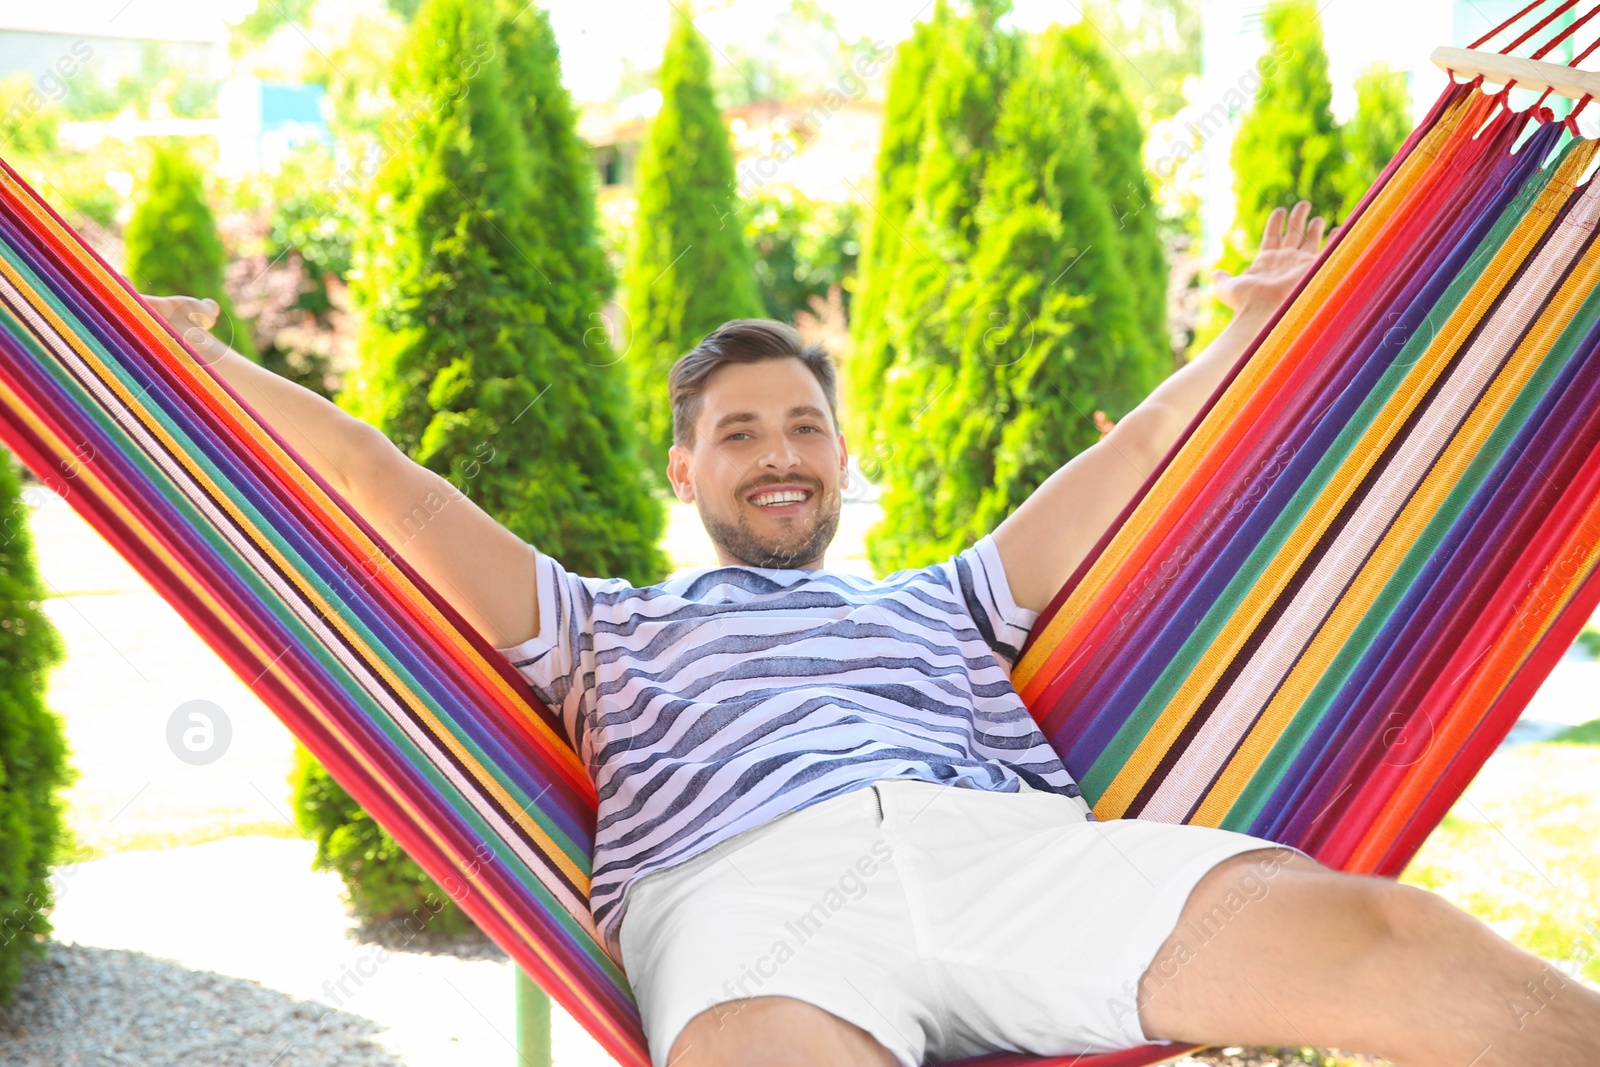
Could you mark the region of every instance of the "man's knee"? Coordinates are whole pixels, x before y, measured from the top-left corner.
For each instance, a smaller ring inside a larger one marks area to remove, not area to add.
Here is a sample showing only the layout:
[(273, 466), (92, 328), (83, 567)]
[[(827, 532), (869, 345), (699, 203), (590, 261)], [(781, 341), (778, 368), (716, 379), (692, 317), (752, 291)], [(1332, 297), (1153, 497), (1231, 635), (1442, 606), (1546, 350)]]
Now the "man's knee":
[(1375, 909), (1379, 914), (1380, 935), (1386, 943), (1399, 946), (1427, 946), (1451, 935), (1467, 918), (1465, 914), (1442, 897), (1430, 891), (1382, 878), (1370, 878), (1376, 899)]
[(674, 1041), (667, 1060), (672, 1067), (797, 1067), (822, 1062), (859, 1067), (899, 1067), (896, 1058), (867, 1031), (808, 1002), (786, 996), (763, 996), (720, 1003), (694, 1016)]
[(1391, 968), (1401, 957), (1428, 952), (1445, 938), (1456, 924), (1459, 914), (1455, 908), (1436, 894), (1383, 877), (1375, 876), (1331, 874), (1344, 883), (1338, 892), (1341, 902), (1340, 931), (1347, 946), (1352, 964)]

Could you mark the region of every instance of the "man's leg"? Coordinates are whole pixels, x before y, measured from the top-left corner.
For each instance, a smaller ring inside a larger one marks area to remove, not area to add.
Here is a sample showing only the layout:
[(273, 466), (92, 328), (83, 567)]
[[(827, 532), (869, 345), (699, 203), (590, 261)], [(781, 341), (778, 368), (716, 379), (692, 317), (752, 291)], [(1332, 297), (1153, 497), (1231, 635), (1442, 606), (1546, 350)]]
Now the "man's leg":
[(1330, 1047), (1383, 1055), (1407, 1067), (1587, 1067), (1600, 1062), (1600, 996), (1533, 955), (1523, 952), (1435, 894), (1384, 879), (1337, 873), (1286, 849), (1244, 853), (1217, 866), (1195, 887), (1174, 930), (1141, 980), (1138, 998), (1140, 1023), (1150, 1038), (1221, 1044), (1282, 1044)]
[(669, 1067), (807, 1067), (824, 1063), (833, 1067), (900, 1067), (897, 1058), (866, 1030), (803, 1000), (785, 996), (763, 996), (721, 1003), (694, 1016), (673, 1042), (667, 1061)]

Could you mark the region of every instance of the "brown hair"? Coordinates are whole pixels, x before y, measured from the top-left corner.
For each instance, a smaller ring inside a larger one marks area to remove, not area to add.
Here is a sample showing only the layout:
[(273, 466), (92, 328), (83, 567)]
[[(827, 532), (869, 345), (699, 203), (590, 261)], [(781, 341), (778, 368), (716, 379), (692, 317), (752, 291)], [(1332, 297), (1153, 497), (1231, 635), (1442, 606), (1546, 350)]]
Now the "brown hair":
[(676, 361), (669, 374), (669, 390), (673, 419), (673, 441), (681, 447), (692, 449), (695, 441), (694, 427), (701, 409), (705, 384), (715, 371), (726, 365), (737, 363), (744, 364), (784, 358), (798, 358), (812, 373), (822, 387), (834, 425), (838, 425), (836, 367), (826, 348), (819, 343), (806, 344), (796, 329), (782, 322), (768, 319), (734, 319), (704, 337), (695, 348)]

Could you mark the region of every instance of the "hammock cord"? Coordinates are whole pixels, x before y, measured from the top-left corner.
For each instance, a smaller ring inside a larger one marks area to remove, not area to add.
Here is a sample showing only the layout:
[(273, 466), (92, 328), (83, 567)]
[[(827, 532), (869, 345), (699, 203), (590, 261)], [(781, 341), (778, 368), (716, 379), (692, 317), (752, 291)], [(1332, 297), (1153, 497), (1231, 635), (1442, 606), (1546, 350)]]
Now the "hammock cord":
[(1467, 46), (1471, 50), (1477, 50), (1494, 37), (1505, 30), (1542, 5), (1547, 0), (1534, 0), (1522, 9), (1478, 39)]
[(1554, 20), (1577, 5), (1577, 0), (1565, 0), (1556, 9), (1547, 15), (1535, 25), (1500, 50), (1502, 54), (1508, 55), (1527, 41), (1550, 25)]
[[(1600, 4), (1598, 4), (1576, 19), (1547, 42), (1532, 53), (1530, 57), (1535, 60), (1542, 60), (1552, 51), (1571, 36), (1597, 14), (1600, 14)], [(1568, 65), (1574, 66), (1575, 62)]]

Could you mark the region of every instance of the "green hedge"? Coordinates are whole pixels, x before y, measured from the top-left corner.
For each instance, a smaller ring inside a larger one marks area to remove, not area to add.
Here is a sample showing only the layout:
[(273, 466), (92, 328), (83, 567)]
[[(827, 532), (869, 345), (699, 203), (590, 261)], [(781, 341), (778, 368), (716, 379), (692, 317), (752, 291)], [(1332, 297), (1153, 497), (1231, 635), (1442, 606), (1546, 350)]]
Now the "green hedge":
[(59, 792), (73, 777), (66, 764), (66, 747), (60, 719), (45, 705), (44, 694), (50, 670), (64, 656), (60, 637), (39, 605), (45, 594), (35, 563), (28, 516), (12, 456), (0, 449), (0, 1004), (10, 999), (27, 958), (41, 956), (51, 929), (48, 913), (55, 900), (50, 874), (67, 844)]

